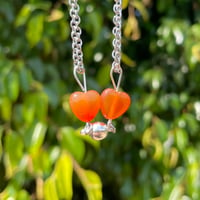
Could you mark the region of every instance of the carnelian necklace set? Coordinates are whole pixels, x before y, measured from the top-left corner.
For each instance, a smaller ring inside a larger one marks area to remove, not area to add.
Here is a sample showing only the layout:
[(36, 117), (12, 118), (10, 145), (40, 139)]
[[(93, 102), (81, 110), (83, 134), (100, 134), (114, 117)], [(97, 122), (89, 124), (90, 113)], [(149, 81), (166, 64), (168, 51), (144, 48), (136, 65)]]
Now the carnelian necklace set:
[[(93, 139), (98, 140), (104, 139), (107, 135), (108, 132), (116, 132), (114, 125), (112, 124), (112, 120), (117, 118), (124, 114), (129, 107), (131, 101), (129, 96), (127, 93), (119, 91), (122, 75), (123, 71), (120, 65), (121, 59), (121, 33), (122, 13), (122, 9), (121, 0), (116, 0), (113, 7), (114, 15), (113, 20), (114, 26), (112, 31), (114, 36), (113, 43), (113, 49), (112, 53), (113, 61), (112, 66), (110, 71), (110, 75), (113, 86), (113, 88), (108, 88), (103, 91), (100, 95), (97, 91), (93, 90), (87, 90), (85, 68), (84, 69), (83, 58), (81, 34), (81, 28), (79, 27), (80, 21), (78, 0), (69, 0), (71, 21), (70, 22), (71, 29), (72, 47), (72, 55), (74, 67), (73, 73), (75, 79), (81, 88), (82, 92), (78, 91), (71, 94), (69, 101), (70, 107), (75, 116), (80, 120), (86, 123), (85, 127), (81, 130), (81, 134), (90, 135)], [(107, 123), (99, 122), (90, 122), (93, 120), (100, 110), (103, 116), (108, 120)], [(116, 83), (113, 75), (114, 73), (118, 74), (118, 79)], [(82, 83), (79, 78), (82, 75)]]

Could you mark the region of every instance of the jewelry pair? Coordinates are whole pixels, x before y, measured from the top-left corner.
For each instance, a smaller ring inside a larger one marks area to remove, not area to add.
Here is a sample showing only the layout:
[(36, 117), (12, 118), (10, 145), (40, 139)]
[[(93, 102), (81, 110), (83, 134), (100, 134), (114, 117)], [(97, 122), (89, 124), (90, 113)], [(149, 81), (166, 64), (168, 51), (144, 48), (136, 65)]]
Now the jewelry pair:
[[(112, 32), (114, 37), (112, 42), (113, 48), (112, 55), (113, 61), (110, 73), (111, 80), (113, 85), (113, 89), (109, 88), (104, 90), (101, 95), (97, 92), (93, 90), (87, 91), (86, 78), (85, 70), (83, 62), (83, 56), (81, 34), (82, 31), (79, 25), (81, 21), (79, 14), (80, 9), (78, 4), (78, 0), (69, 0), (70, 12), (71, 19), (70, 24), (71, 28), (72, 48), (72, 55), (74, 68), (73, 73), (75, 79), (81, 88), (82, 92), (74, 92), (70, 97), (69, 103), (72, 111), (79, 120), (86, 122), (86, 127), (80, 132), (85, 135), (90, 135), (93, 139), (100, 140), (106, 137), (108, 132), (112, 132), (115, 133), (115, 128), (112, 123), (112, 120), (117, 118), (121, 116), (127, 110), (130, 105), (130, 99), (129, 95), (124, 92), (119, 92), (120, 85), (123, 71), (120, 65), (121, 57), (121, 37), (122, 15), (122, 0), (114, 0), (113, 11), (114, 11), (113, 22), (114, 26)], [(95, 117), (100, 110), (104, 117), (108, 120), (107, 124), (100, 122), (90, 123)], [(115, 73), (118, 74), (118, 79), (116, 84), (113, 74)], [(82, 76), (82, 82), (80, 81), (79, 76)]]
[[(76, 117), (80, 120), (87, 123), (83, 130), (80, 132), (85, 135), (89, 135), (94, 139), (99, 140), (104, 139), (107, 135), (108, 132), (112, 132), (115, 133), (115, 128), (112, 124), (112, 120), (117, 118), (124, 114), (130, 106), (130, 101), (131, 103), (130, 97), (127, 93), (123, 92), (117, 91), (116, 90), (111, 88), (106, 88), (101, 94), (101, 95), (96, 91), (95, 90), (91, 90), (83, 92), (75, 92), (71, 94), (69, 101), (70, 106), (72, 111)], [(91, 121), (95, 118), (99, 111), (101, 111), (102, 115), (108, 120), (107, 124), (100, 122), (91, 123)]]

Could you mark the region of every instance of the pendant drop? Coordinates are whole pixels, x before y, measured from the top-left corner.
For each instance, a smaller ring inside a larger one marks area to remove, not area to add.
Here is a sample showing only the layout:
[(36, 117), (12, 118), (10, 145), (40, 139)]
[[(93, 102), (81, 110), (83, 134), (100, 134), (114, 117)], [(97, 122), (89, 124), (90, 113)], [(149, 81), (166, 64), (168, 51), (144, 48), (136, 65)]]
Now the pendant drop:
[(125, 113), (129, 107), (131, 102), (131, 98), (130, 97), (127, 93), (123, 92), (117, 91), (116, 90), (111, 88), (106, 88), (101, 94), (101, 111), (103, 115), (106, 119), (111, 120), (115, 119), (119, 117)]
[(99, 93), (93, 90), (88, 90), (90, 91), (82, 92), (75, 92), (70, 95), (69, 104), (72, 111), (78, 119), (84, 122), (88, 122), (87, 123), (94, 119), (98, 112), (99, 112), (101, 101)]

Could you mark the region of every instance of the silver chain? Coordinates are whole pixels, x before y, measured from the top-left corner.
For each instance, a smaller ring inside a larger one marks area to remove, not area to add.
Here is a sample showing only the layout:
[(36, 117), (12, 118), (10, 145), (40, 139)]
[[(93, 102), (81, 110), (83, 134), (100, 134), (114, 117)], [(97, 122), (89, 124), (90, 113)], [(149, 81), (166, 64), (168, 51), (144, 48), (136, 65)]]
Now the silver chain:
[(113, 46), (112, 57), (113, 57), (112, 70), (116, 73), (121, 73), (122, 71), (121, 64), (120, 66), (121, 58), (121, 33), (122, 15), (122, 1), (120, 0), (115, 0), (115, 3), (113, 7), (114, 15), (113, 20), (114, 26), (112, 31), (114, 36), (113, 43), (112, 41)]
[(81, 32), (82, 32), (80, 27), (79, 26), (79, 25), (81, 21), (79, 15), (79, 11), (80, 9), (78, 4), (78, 0), (69, 0), (70, 10), (71, 21), (70, 22), (71, 29), (72, 47), (72, 56), (74, 64), (75, 71), (81, 74), (83, 74), (85, 71), (83, 61), (82, 43), (81, 37)]

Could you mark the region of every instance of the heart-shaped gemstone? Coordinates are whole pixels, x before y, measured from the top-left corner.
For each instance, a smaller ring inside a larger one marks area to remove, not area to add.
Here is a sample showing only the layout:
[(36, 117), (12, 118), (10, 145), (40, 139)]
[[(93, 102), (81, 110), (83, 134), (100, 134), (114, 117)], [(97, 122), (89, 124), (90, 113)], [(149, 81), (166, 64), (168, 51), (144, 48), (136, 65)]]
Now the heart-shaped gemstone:
[(103, 115), (106, 119), (115, 119), (119, 117), (126, 112), (130, 105), (131, 101), (130, 97), (127, 93), (114, 90), (115, 89), (108, 88), (104, 90), (101, 95), (101, 111)]
[(72, 111), (78, 119), (84, 122), (89, 122), (93, 119), (94, 119), (98, 112), (100, 108), (100, 97), (99, 93), (93, 90), (90, 90), (86, 92), (75, 92), (70, 95), (69, 103)]

